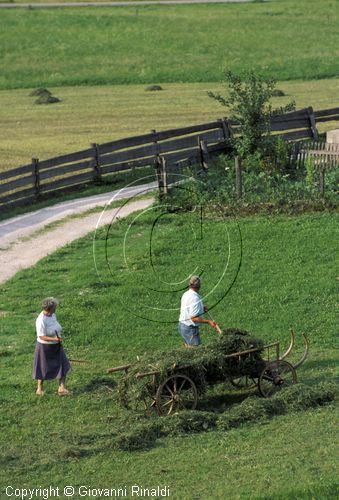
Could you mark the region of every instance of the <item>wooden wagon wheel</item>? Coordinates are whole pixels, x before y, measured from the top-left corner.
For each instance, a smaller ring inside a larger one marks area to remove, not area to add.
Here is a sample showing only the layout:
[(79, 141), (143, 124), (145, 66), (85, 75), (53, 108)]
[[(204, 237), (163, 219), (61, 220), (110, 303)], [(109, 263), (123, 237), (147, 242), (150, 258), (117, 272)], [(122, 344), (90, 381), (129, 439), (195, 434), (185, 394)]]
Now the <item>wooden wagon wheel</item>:
[(155, 398), (157, 410), (159, 415), (169, 415), (176, 411), (187, 409), (196, 409), (198, 398), (196, 385), (194, 383), (187, 375), (176, 374), (169, 377), (158, 387)]
[(260, 394), (264, 397), (269, 397), (282, 388), (287, 387), (293, 384), (297, 383), (297, 377), (296, 372), (294, 368), (291, 364), (286, 361), (282, 360), (283, 361), (275, 361), (267, 363), (266, 367), (262, 372), (259, 378), (258, 383), (259, 390)]
[(236, 378), (230, 379), (231, 384), (238, 389), (246, 389), (248, 390), (253, 388), (257, 386), (257, 382), (254, 378), (247, 376), (242, 376)]

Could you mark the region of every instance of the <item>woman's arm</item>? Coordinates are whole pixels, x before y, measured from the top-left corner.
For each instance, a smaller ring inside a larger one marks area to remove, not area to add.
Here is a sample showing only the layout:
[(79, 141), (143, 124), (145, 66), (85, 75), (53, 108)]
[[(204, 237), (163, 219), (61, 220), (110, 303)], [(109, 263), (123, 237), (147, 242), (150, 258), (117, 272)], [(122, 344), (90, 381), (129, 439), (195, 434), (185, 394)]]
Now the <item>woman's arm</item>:
[(39, 336), (39, 339), (46, 341), (55, 342), (60, 342), (61, 340), (60, 338), (56, 337), (52, 337), (44, 335), (43, 336)]

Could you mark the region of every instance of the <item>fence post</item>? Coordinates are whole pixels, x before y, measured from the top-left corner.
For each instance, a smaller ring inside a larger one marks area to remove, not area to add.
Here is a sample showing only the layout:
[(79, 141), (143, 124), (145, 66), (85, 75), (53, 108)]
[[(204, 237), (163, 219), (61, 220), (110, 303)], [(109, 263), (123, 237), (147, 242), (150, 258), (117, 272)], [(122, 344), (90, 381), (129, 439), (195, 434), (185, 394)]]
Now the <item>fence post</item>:
[(34, 195), (36, 199), (39, 198), (40, 194), (40, 178), (39, 163), (39, 159), (37, 158), (32, 158), (32, 169), (33, 181)]
[(158, 158), (160, 153), (160, 149), (157, 138), (157, 133), (155, 129), (152, 129), (151, 132), (154, 135), (153, 142), (155, 146), (155, 157)]
[(320, 165), (319, 174), (319, 189), (321, 198), (324, 198), (325, 194), (325, 165), (323, 164)]
[(207, 172), (208, 170), (209, 154), (207, 146), (205, 141), (204, 140), (200, 140), (200, 137), (198, 137), (198, 143), (200, 151), (201, 165), (204, 172)]
[(92, 147), (94, 151), (93, 160), (93, 180), (96, 181), (101, 181), (100, 161), (99, 145), (95, 143), (92, 143), (91, 146)]
[(162, 156), (160, 156), (161, 166), (161, 172), (163, 180), (163, 192), (166, 196), (168, 193), (168, 189), (167, 176), (166, 159)]
[(316, 122), (314, 112), (312, 107), (308, 107), (307, 110), (309, 118), (312, 135), (314, 140), (317, 141), (319, 140), (318, 133), (316, 126)]
[(162, 191), (162, 183), (161, 164), (161, 160), (159, 154), (159, 147), (157, 139), (157, 133), (155, 129), (152, 129), (151, 132), (154, 136), (153, 140), (154, 146), (155, 144), (154, 162), (158, 184), (158, 187), (161, 194)]
[(236, 155), (235, 159), (235, 163), (236, 183), (236, 195), (238, 200), (241, 199), (242, 195), (242, 164), (241, 157)]
[(165, 193), (165, 196), (168, 192), (167, 176), (166, 165), (166, 160), (163, 156), (157, 155), (155, 163), (156, 168), (156, 172), (160, 197), (162, 197)]
[(298, 167), (298, 159), (300, 162), (299, 154), (300, 156), (300, 143), (293, 143), (292, 146), (290, 158), (290, 169), (296, 171)]
[(226, 117), (224, 117), (224, 118), (217, 120), (221, 122), (221, 127), (223, 131), (224, 139), (226, 140), (230, 140), (232, 136), (232, 132), (230, 128), (229, 123)]

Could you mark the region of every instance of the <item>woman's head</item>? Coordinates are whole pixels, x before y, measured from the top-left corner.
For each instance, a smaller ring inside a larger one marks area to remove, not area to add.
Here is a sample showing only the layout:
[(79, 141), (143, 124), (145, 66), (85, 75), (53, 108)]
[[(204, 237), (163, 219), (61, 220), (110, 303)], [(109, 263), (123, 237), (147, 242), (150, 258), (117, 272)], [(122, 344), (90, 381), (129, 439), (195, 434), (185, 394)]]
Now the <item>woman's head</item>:
[(54, 313), (59, 302), (58, 301), (58, 300), (52, 297), (48, 297), (44, 299), (43, 298), (42, 304), (44, 312), (45, 311), (48, 313)]

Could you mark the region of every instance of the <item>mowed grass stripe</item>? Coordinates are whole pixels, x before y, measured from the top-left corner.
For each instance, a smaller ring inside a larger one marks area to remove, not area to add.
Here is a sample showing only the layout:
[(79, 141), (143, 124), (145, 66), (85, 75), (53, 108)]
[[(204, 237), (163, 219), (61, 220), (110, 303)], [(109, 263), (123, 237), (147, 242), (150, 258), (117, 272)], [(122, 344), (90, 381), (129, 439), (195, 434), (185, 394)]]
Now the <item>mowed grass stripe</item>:
[[(162, 84), (163, 91), (151, 92), (145, 91), (146, 85), (120, 85), (68, 87), (49, 88), (55, 96), (59, 97), (61, 102), (51, 105), (34, 105), (36, 97), (29, 96), (31, 90), (25, 89), (0, 91), (1, 120), (0, 125), (0, 171), (5, 170), (29, 163), (32, 157), (37, 157), (41, 160), (88, 148), (91, 143), (104, 143), (113, 140), (147, 133), (154, 129), (158, 131), (211, 121), (228, 115), (228, 110), (207, 96), (207, 91), (224, 92), (225, 88), (221, 83), (208, 82), (202, 83)], [(286, 96), (273, 99), (273, 106), (282, 106), (294, 98), (298, 109), (312, 105), (314, 109), (325, 109), (339, 106), (339, 79), (278, 82), (277, 87), (285, 92)], [(331, 122), (318, 125), (320, 131), (336, 128), (337, 124)]]
[(297, 4), (291, 0), (280, 2), (244, 4), (155, 6), (95, 9), (2, 10), (0, 22), (0, 44), (2, 56), (2, 69), (0, 77), (0, 88), (17, 88), (44, 85), (73, 85), (86, 84), (219, 81), (224, 68), (241, 71), (253, 68), (259, 70), (266, 76), (273, 76), (279, 79), (306, 79), (337, 76), (339, 72), (339, 37), (337, 28), (339, 15), (331, 0), (315, 1), (300, 0)]

